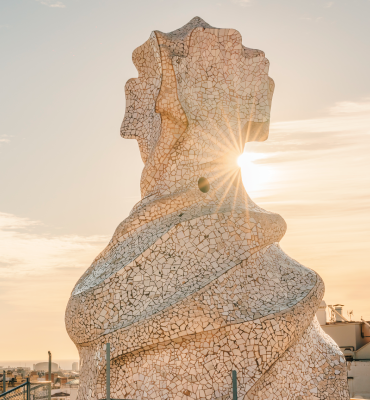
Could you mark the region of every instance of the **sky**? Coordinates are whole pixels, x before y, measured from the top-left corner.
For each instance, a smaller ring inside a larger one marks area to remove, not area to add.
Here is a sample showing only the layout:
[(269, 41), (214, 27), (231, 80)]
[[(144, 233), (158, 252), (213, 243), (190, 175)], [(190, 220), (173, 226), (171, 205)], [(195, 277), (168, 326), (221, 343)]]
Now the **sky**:
[(353, 309), (355, 319), (370, 318), (369, 284), (370, 278), (370, 82), (369, 75), (370, 0), (182, 0), (1, 0), (0, 5), (0, 287), (1, 342), (0, 366), (7, 360), (46, 360), (49, 349), (55, 359), (76, 359), (78, 354), (64, 327), (64, 311), (74, 284), (108, 242), (116, 227), (140, 199), (139, 184), (143, 166), (136, 141), (122, 139), (118, 133), (125, 109), (124, 85), (127, 80), (138, 75), (131, 61), (132, 51), (147, 40), (152, 30), (169, 32), (182, 26), (195, 16), (200, 16), (212, 26), (237, 29), (242, 35), (245, 46), (264, 50), (270, 62), (270, 74), (276, 85), (272, 106), (270, 138), (264, 143), (248, 143), (241, 161), (244, 183), (252, 199), (263, 208), (281, 214), (289, 227), (280, 245), (287, 254), (318, 273), (325, 280), (326, 290), (325, 299), (328, 304), (344, 303), (346, 312)]

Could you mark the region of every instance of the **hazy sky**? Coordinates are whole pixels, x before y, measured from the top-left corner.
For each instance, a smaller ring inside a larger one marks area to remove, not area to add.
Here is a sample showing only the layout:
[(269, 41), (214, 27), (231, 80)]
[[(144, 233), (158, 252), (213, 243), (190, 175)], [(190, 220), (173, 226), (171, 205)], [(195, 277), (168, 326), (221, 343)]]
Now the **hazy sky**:
[(326, 300), (328, 304), (341, 303), (354, 310), (355, 318), (370, 317), (369, 285), (370, 217), (370, 44), (370, 0), (181, 0), (1, 0), (0, 5), (0, 111), (0, 296), (1, 342), (0, 364), (5, 360), (46, 359), (49, 349), (57, 359), (75, 358), (77, 353), (64, 328), (64, 311), (71, 291), (76, 281), (107, 243), (116, 227), (140, 198), (139, 184), (142, 165), (136, 141), (121, 139), (119, 129), (125, 109), (124, 84), (129, 78), (138, 76), (130, 58), (133, 49), (145, 42), (152, 30), (171, 31), (182, 26), (195, 16), (200, 16), (213, 26), (238, 29), (242, 35), (245, 46), (264, 50), (271, 63), (270, 75), (275, 81), (270, 137), (267, 142), (248, 145), (250, 164), (244, 171), (245, 184), (252, 198), (264, 208), (280, 213), (288, 223), (288, 231), (281, 244), (287, 254), (321, 274), (326, 284)]

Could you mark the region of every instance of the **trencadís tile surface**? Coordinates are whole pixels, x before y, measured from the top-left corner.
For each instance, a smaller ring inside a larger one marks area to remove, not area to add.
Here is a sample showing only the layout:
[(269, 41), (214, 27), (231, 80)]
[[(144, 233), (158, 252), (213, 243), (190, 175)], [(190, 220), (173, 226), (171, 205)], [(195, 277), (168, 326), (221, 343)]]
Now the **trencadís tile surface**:
[(133, 61), (140, 75), (126, 83), (126, 111), (121, 130), (122, 137), (137, 139), (144, 165), (141, 181), (142, 199), (118, 227), (106, 249), (98, 256), (76, 284), (67, 307), (66, 322), (68, 333), (78, 348), (81, 361), (79, 400), (105, 399), (105, 344), (111, 342), (111, 397), (117, 399), (224, 399), (232, 399), (231, 370), (237, 370), (238, 398), (247, 400), (268, 399), (348, 399), (345, 359), (336, 345), (320, 328), (314, 316), (324, 294), (324, 286), (320, 277), (285, 254), (278, 245), (286, 230), (286, 224), (280, 216), (259, 208), (248, 196), (243, 187), (236, 159), (247, 141), (264, 141), (268, 136), (274, 82), (268, 75), (269, 62), (262, 51), (243, 47), (240, 33), (232, 29), (216, 29), (197, 17), (183, 27), (171, 33), (153, 32), (147, 42), (133, 52)]

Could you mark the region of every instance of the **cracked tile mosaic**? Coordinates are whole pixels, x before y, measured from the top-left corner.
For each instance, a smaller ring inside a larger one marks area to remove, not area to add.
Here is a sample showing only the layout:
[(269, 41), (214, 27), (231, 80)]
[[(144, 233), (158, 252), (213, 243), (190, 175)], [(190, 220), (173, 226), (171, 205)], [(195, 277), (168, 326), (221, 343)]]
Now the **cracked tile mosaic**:
[(93, 400), (106, 398), (105, 344), (111, 343), (111, 397), (118, 399), (232, 399), (231, 370), (237, 370), (238, 399), (349, 399), (345, 360), (338, 347), (319, 327), (314, 315), (324, 295), (324, 285), (320, 277), (285, 254), (278, 244), (287, 229), (283, 218), (257, 206), (244, 190), (236, 160), (247, 141), (264, 141), (268, 136), (274, 82), (268, 75), (269, 62), (262, 51), (243, 47), (240, 33), (232, 29), (216, 29), (197, 17), (183, 27), (171, 33), (153, 32), (147, 42), (133, 52), (133, 61), (140, 75), (126, 83), (126, 111), (121, 130), (122, 137), (136, 139), (145, 165), (141, 177), (141, 200), (116, 230), (106, 249), (98, 256), (76, 284), (66, 309), (66, 327), (80, 354), (81, 366), (78, 400)]

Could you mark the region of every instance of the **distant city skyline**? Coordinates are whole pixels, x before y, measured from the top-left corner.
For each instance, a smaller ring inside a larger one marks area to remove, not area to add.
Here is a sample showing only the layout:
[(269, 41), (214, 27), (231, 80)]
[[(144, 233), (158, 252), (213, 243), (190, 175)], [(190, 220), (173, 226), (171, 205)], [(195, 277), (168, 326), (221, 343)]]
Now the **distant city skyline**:
[(362, 317), (370, 320), (370, 307), (367, 297), (369, 279), (370, 221), (370, 87), (369, 76), (370, 54), (368, 50), (370, 1), (356, 0), (321, 1), (269, 0), (143, 0), (136, 2), (85, 0), (12, 0), (0, 3), (0, 44), (3, 56), (0, 66), (2, 82), (0, 136), (0, 304), (2, 327), (0, 334), (2, 365), (28, 360), (47, 361), (47, 350), (52, 351), (54, 362), (78, 361), (78, 352), (65, 331), (64, 312), (74, 284), (109, 241), (116, 227), (128, 214), (140, 197), (139, 184), (143, 166), (136, 141), (121, 139), (119, 131), (125, 108), (124, 84), (138, 74), (131, 60), (132, 51), (147, 40), (152, 30), (168, 32), (181, 26), (197, 15), (216, 27), (232, 27), (240, 31), (245, 46), (262, 49), (270, 61), (270, 74), (276, 85), (272, 106), (270, 138), (265, 142), (248, 144), (241, 160), (244, 183), (251, 198), (261, 207), (280, 214), (289, 227), (280, 245), (292, 257), (320, 274), (326, 285), (325, 301), (329, 304), (343, 303), (346, 311), (354, 310), (354, 320)]
[[(33, 360), (10, 360), (12, 361), (6, 360), (4, 361), (0, 360), (0, 367), (6, 368), (27, 367), (32, 369), (34, 364), (36, 364), (40, 362), (46, 362), (48, 361), (47, 356), (45, 359)], [(57, 363), (60, 367), (61, 368), (67, 370), (71, 370), (72, 368), (72, 364), (75, 362), (79, 362), (79, 359), (66, 359), (64, 360), (52, 360), (52, 362)]]

